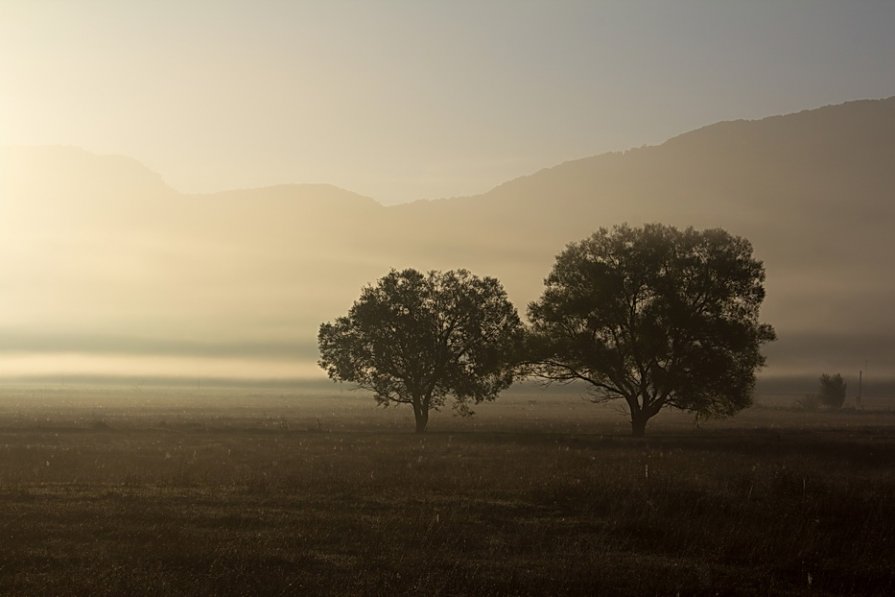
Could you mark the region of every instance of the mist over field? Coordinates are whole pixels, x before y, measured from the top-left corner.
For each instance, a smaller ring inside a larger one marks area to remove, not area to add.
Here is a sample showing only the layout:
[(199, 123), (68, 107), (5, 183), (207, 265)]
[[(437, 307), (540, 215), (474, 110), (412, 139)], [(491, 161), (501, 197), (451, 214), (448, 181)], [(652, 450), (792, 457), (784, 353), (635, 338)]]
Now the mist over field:
[(205, 194), (182, 194), (133, 158), (96, 154), (73, 147), (4, 147), (0, 183), (0, 266), (4, 272), (0, 297), (0, 376), (7, 378), (168, 378), (232, 380), (320, 380), (315, 338), (319, 324), (344, 313), (364, 286), (393, 268), (441, 269), (462, 268), (501, 279), (520, 312), (541, 293), (543, 279), (560, 249), (601, 227), (658, 222), (684, 227), (721, 227), (750, 240), (767, 270), (767, 297), (761, 315), (778, 329), (779, 340), (765, 348), (770, 359), (761, 379), (814, 377), (830, 369), (854, 378), (860, 369), (868, 369), (881, 389), (895, 374), (895, 278), (889, 275), (895, 242), (889, 226), (895, 217), (891, 194), (895, 177), (895, 98), (854, 102), (752, 121), (721, 122), (673, 138), (661, 144), (566, 162), (499, 185), (481, 195), (385, 206), (372, 199), (325, 184), (288, 185)]
[(375, 596), (895, 595), (895, 68), (895, 2), (823, 0), (776, 2), (689, 0), (264, 1), (117, 2), (0, 0), (0, 594), (108, 597)]

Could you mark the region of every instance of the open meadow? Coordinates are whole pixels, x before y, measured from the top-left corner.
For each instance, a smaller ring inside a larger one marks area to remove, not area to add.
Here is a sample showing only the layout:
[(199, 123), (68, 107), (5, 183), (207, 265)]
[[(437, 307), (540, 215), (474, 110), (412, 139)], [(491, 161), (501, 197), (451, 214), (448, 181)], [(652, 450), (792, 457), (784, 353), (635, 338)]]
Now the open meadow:
[(832, 413), (755, 406), (732, 419), (694, 423), (692, 416), (664, 411), (649, 424), (646, 439), (632, 439), (626, 416), (614, 405), (594, 405), (568, 393), (517, 391), (479, 408), (471, 420), (437, 413), (424, 436), (414, 434), (410, 409), (377, 409), (368, 395), (330, 387), (310, 393), (276, 389), (34, 385), (0, 386), (0, 595), (262, 595), (331, 594), (508, 595), (615, 594), (627, 595), (770, 594), (895, 595), (895, 412), (883, 408)]

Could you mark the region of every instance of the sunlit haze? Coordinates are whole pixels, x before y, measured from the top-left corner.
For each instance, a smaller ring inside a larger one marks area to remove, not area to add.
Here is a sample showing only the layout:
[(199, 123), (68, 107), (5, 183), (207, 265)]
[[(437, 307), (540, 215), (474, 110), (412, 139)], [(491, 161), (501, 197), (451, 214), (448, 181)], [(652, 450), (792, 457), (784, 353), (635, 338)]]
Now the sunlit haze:
[(895, 0), (0, 0), (0, 595), (90, 596), (367, 595), (895, 595)]
[(768, 347), (767, 377), (811, 375), (826, 369), (894, 375), (895, 283), (889, 274), (895, 126), (894, 4), (885, 2), (263, 2), (6, 2), (0, 8), (0, 377), (80, 376), (257, 379), (323, 378), (316, 343), (318, 325), (345, 313), (362, 288), (393, 268), (463, 268), (499, 278), (521, 314), (539, 294), (554, 257), (567, 243), (622, 222), (723, 228), (751, 240), (768, 273), (762, 317), (774, 325), (781, 339)]
[(720, 120), (761, 117), (857, 99), (895, 95), (894, 3), (873, 1), (714, 2), (710, 1), (490, 2), (136, 2), (3, 0), (0, 4), (0, 145), (70, 145), (96, 152), (128, 155), (149, 166), (180, 192), (204, 192), (287, 183), (330, 183), (386, 203), (481, 193), (502, 182), (574, 158), (661, 142), (676, 134)]

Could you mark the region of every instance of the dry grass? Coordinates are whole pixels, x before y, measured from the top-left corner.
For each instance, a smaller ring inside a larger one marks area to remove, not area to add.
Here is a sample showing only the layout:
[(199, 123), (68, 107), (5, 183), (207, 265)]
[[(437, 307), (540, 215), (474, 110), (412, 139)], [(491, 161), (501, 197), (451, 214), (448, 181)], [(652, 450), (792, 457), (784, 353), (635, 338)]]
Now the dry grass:
[(710, 422), (697, 431), (690, 417), (661, 414), (644, 440), (628, 439), (625, 420), (613, 412), (566, 396), (521, 395), (484, 408), (470, 421), (439, 415), (426, 438), (414, 436), (408, 412), (375, 410), (365, 397), (353, 394), (313, 397), (243, 390), (95, 390), (5, 388), (0, 408), (0, 593), (27, 595), (134, 595), (423, 594), (427, 595), (660, 594), (895, 594), (895, 476), (895, 413), (812, 413), (753, 408), (734, 420)]

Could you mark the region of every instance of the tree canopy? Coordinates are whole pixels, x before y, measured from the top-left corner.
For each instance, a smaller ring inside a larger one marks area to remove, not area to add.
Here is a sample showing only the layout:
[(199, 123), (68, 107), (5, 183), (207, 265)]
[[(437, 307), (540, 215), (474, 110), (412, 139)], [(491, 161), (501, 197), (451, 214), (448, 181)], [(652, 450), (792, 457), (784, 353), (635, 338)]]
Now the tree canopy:
[(425, 431), (430, 409), (439, 410), (452, 395), (455, 410), (462, 415), (471, 414), (470, 404), (493, 399), (515, 380), (515, 359), (519, 355), (524, 329), (517, 313), (498, 280), (488, 277), (480, 278), (464, 270), (422, 273), (412, 269), (392, 271), (373, 285), (365, 287), (347, 315), (321, 325), (318, 336), (321, 357), (318, 363), (334, 381), (351, 382), (372, 391), (379, 404), (411, 404), (415, 416), (417, 433)]
[(647, 421), (666, 406), (706, 414), (731, 414), (751, 404), (756, 369), (765, 363), (759, 346), (776, 338), (772, 327), (758, 322), (760, 306), (765, 296), (763, 285), (765, 276), (762, 263), (754, 259), (750, 242), (719, 229), (699, 231), (654, 224), (636, 229), (623, 224), (610, 231), (603, 228), (585, 240), (571, 244), (557, 257), (542, 297), (528, 307), (532, 325), (530, 356), (536, 374), (548, 380), (564, 382), (580, 380), (589, 384), (598, 400), (621, 398), (629, 405), (633, 434), (643, 435)]

